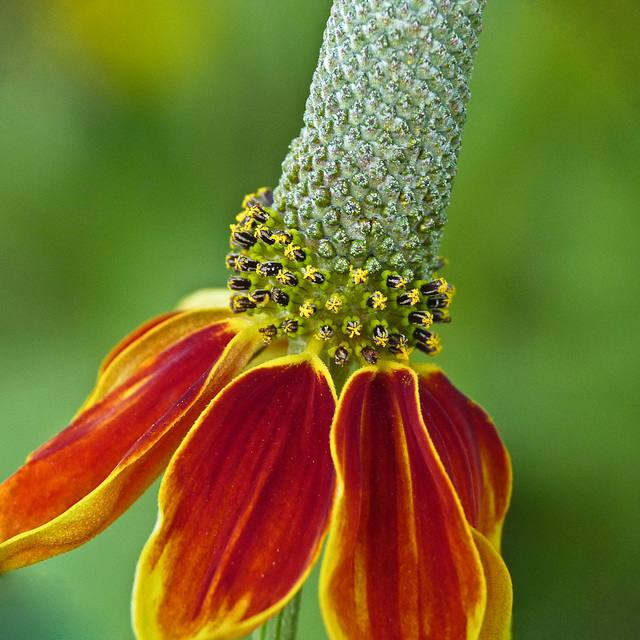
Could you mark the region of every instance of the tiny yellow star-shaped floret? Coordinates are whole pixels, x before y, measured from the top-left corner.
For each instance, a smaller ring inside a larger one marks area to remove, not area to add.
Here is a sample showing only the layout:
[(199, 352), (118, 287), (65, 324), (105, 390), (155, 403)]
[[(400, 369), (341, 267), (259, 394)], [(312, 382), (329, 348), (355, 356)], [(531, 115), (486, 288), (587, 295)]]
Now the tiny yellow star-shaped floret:
[(388, 337), (382, 336), (377, 336), (375, 337), (374, 338), (374, 343), (379, 347), (386, 347), (388, 343), (389, 342)]
[(368, 271), (364, 269), (359, 268), (355, 269), (351, 265), (350, 272), (350, 276), (353, 284), (357, 285), (366, 283), (368, 279)]
[(327, 309), (331, 312), (336, 313), (342, 308), (343, 302), (339, 296), (335, 295), (326, 301), (325, 305)]
[(442, 294), (446, 294), (451, 293), (449, 294), (453, 295), (453, 287), (446, 282), (446, 280), (442, 279), (441, 280), (439, 287), (438, 285), (437, 293)]
[(409, 348), (404, 347), (400, 347), (396, 354), (395, 354), (398, 359), (403, 360), (407, 360), (411, 359), (409, 357), (413, 350), (414, 350), (413, 347)]
[(373, 309), (380, 310), (384, 310), (386, 307), (387, 297), (383, 295), (381, 291), (375, 291), (369, 299), (368, 303)]
[(315, 337), (321, 340), (327, 341), (331, 339), (333, 335), (333, 329), (328, 325), (323, 325), (318, 331), (315, 335)]
[(362, 324), (357, 320), (353, 320), (347, 322), (345, 329), (345, 333), (352, 339), (361, 335)]
[(315, 267), (311, 265), (308, 265), (304, 268), (303, 273), (303, 278), (306, 279), (310, 279), (317, 273), (319, 273), (319, 270)]
[(299, 308), (299, 315), (304, 318), (307, 318), (314, 314), (317, 308), (309, 301), (305, 301)]
[(421, 318), (421, 323), (425, 328), (429, 328), (432, 325), (433, 321), (433, 316), (432, 314), (428, 312), (424, 312), (424, 314)]
[(292, 260), (296, 260), (296, 252), (300, 250), (301, 248), (300, 246), (293, 244), (289, 244), (285, 249), (284, 253), (286, 257)]
[(275, 244), (286, 244), (291, 240), (289, 235), (281, 231), (274, 231), (271, 237)]

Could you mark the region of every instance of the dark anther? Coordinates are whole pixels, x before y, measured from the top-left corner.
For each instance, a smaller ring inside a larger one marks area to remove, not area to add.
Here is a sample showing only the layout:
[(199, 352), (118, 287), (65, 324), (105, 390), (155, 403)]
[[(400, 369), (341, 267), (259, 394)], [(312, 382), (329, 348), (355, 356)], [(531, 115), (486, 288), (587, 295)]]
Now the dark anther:
[(433, 341), (435, 334), (425, 329), (421, 328), (416, 328), (413, 333), (413, 338), (419, 342), (425, 344), (425, 345)]
[(386, 328), (382, 325), (378, 325), (373, 329), (372, 336), (375, 344), (379, 347), (384, 347), (388, 345), (389, 339), (389, 334)]
[(428, 355), (432, 355), (439, 351), (439, 345), (427, 345), (416, 341), (415, 347), (419, 350)]
[(271, 290), (271, 298), (278, 304), (282, 306), (287, 306), (289, 302), (289, 296), (281, 290), (277, 288), (273, 287)]
[(334, 355), (334, 359), (335, 363), (342, 366), (346, 365), (349, 361), (349, 353), (347, 349), (343, 346), (339, 346), (336, 350)]
[(284, 333), (289, 334), (297, 332), (299, 326), (297, 321), (290, 319), (286, 319), (282, 325), (282, 329)]
[[(429, 296), (431, 295), (435, 295), (439, 293), (444, 293), (446, 290), (446, 282), (442, 279), (437, 279), (432, 281), (421, 286), (421, 292), (425, 295)], [(444, 284), (444, 291), (442, 288)]]
[(325, 279), (322, 273), (309, 265), (303, 274), (304, 279), (308, 280), (315, 284), (319, 284), (323, 283)]
[(420, 325), (426, 327), (430, 326), (434, 320), (434, 316), (432, 313), (424, 311), (416, 311), (408, 313), (408, 318), (411, 323), (416, 325)]
[(255, 203), (251, 207), (248, 211), (248, 216), (252, 219), (257, 221), (261, 223), (266, 223), (269, 219), (269, 215), (259, 204)]
[(333, 335), (333, 330), (330, 325), (323, 325), (318, 331), (317, 338), (321, 339), (326, 341), (331, 339)]
[(428, 308), (433, 309), (444, 309), (449, 306), (451, 302), (451, 298), (446, 296), (439, 296), (435, 297), (431, 297), (427, 298), (427, 302), (426, 303)]
[(441, 347), (437, 335), (423, 328), (416, 328), (413, 334), (413, 337), (416, 341), (415, 346), (421, 351), (430, 355), (434, 355), (440, 351)]
[(279, 271), (281, 271), (283, 267), (281, 263), (268, 261), (259, 263), (256, 270), (258, 274), (264, 277), (273, 276), (277, 275)]
[(392, 353), (397, 354), (407, 350), (408, 345), (407, 338), (403, 334), (395, 333), (390, 333), (389, 336), (389, 349)]
[(228, 280), (228, 288), (235, 291), (243, 291), (248, 290), (251, 285), (251, 281), (249, 279), (239, 276), (230, 276)]
[(433, 321), (439, 323), (447, 323), (451, 322), (451, 317), (447, 309), (434, 309), (432, 314), (433, 316)]
[(386, 283), (389, 288), (396, 289), (406, 288), (406, 278), (398, 275), (389, 275), (387, 279)]
[(420, 298), (417, 289), (412, 290), (401, 294), (396, 298), (397, 305), (408, 306), (415, 306), (420, 302)]
[(386, 304), (387, 298), (380, 291), (376, 291), (370, 296), (366, 302), (367, 306), (368, 306), (374, 309), (384, 310), (386, 308)]
[(240, 254), (234, 253), (227, 254), (226, 262), (228, 267), (238, 271), (251, 272), (255, 271), (258, 265), (257, 261)]
[(257, 240), (250, 232), (236, 229), (232, 234), (232, 241), (235, 246), (241, 247), (247, 249), (251, 248), (257, 241)]
[(433, 334), (428, 340), (424, 341), (418, 341), (414, 344), (419, 350), (429, 355), (434, 355), (440, 352), (441, 348), (437, 335)]
[(258, 190), (258, 196), (270, 207), (274, 202), (273, 193), (271, 189), (265, 187)]
[(317, 307), (308, 301), (305, 301), (299, 308), (299, 312), (301, 317), (307, 318), (313, 315), (316, 311)]
[(359, 336), (362, 328), (362, 323), (358, 320), (349, 320), (346, 325), (346, 332), (351, 339), (355, 338), (355, 337)]
[(229, 253), (226, 257), (226, 264), (228, 268), (233, 269), (237, 269), (236, 264), (237, 260), (240, 256), (240, 254), (234, 253)]
[(277, 274), (277, 278), (280, 283), (286, 286), (295, 287), (298, 283), (298, 278), (292, 272), (288, 271), (281, 271)]
[(288, 258), (293, 259), (299, 262), (303, 262), (306, 258), (306, 254), (301, 248), (294, 245), (289, 245), (285, 250), (285, 254)]
[(253, 226), (253, 220), (250, 216), (246, 215), (245, 215), (242, 220), (238, 223), (237, 228), (242, 230), (249, 231)]
[(261, 226), (257, 231), (257, 237), (263, 242), (270, 245), (273, 245), (275, 241), (273, 240), (272, 235), (273, 235), (270, 229), (265, 226)]
[(362, 350), (362, 355), (368, 364), (376, 365), (379, 355), (379, 353), (369, 346), (365, 346)]
[(258, 305), (261, 305), (269, 301), (270, 296), (270, 292), (265, 289), (258, 289), (249, 293), (249, 299)]
[(241, 313), (247, 311), (247, 310), (256, 308), (256, 304), (246, 297), (238, 295), (231, 297), (230, 306), (231, 310), (235, 313)]
[(277, 335), (277, 329), (274, 324), (270, 324), (266, 326), (259, 329), (259, 332), (263, 334), (264, 343), (268, 345), (271, 340)]
[(278, 230), (274, 230), (272, 237), (274, 241), (280, 244), (288, 244), (292, 242), (292, 236), (286, 232)]

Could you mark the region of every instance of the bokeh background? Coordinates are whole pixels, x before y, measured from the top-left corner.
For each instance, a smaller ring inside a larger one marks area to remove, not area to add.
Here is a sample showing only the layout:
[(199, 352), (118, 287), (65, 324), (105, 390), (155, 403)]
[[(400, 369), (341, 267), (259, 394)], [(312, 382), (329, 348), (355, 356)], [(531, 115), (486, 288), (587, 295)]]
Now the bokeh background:
[[(445, 277), (457, 285), (453, 324), (442, 333), (446, 348), (437, 360), (459, 387), (490, 410), (511, 452), (515, 470), (515, 489), (503, 547), (515, 584), (515, 640), (636, 639), (640, 623), (639, 255), (640, 207), (640, 10), (637, 0), (489, 0), (443, 252), (451, 260)], [(198, 287), (224, 284), (228, 226), (245, 193), (277, 182), (289, 141), (297, 134), (330, 0), (2, 0), (0, 10), (0, 476), (7, 477), (33, 449), (65, 425), (92, 387), (101, 358), (125, 333)], [(129, 601), (136, 558), (156, 520), (156, 486), (108, 531), (75, 552), (0, 578), (0, 637), (7, 640), (130, 639)], [(305, 591), (300, 639), (324, 640), (313, 575)]]

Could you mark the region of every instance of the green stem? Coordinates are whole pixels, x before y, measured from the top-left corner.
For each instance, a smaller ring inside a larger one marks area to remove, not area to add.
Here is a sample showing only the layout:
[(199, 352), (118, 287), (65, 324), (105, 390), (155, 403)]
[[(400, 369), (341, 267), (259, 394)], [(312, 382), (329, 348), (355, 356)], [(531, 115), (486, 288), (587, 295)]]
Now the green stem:
[(301, 599), (301, 588), (288, 604), (276, 615), (259, 628), (255, 630), (251, 636), (251, 640), (295, 640), (296, 636)]

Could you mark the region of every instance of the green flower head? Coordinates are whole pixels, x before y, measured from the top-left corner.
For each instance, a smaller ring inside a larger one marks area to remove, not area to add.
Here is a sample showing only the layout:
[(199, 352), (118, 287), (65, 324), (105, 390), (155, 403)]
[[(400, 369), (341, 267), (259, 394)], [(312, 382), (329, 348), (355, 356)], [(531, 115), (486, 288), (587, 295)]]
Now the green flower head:
[(444, 263), (438, 252), (457, 161), (484, 2), (394, 2), (374, 0), (367, 2), (334, 2), (305, 110), (304, 127), (285, 158), (281, 181), (273, 194), (266, 188), (248, 197), (233, 229), (228, 266), (237, 273), (229, 279), (233, 310), (263, 316), (265, 342), (281, 334), (305, 343), (313, 337), (323, 341), (336, 362), (344, 365), (354, 357), (373, 364), (381, 356), (407, 358), (414, 348), (433, 355), (441, 349), (432, 324), (449, 321), (448, 308), (455, 289), (436, 273)]

